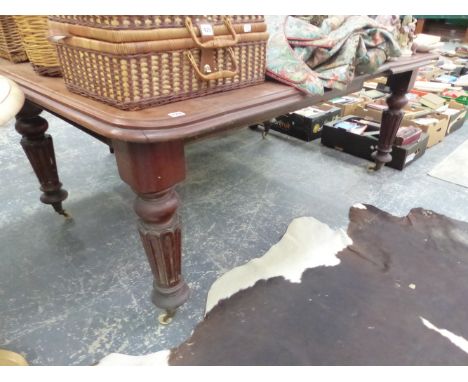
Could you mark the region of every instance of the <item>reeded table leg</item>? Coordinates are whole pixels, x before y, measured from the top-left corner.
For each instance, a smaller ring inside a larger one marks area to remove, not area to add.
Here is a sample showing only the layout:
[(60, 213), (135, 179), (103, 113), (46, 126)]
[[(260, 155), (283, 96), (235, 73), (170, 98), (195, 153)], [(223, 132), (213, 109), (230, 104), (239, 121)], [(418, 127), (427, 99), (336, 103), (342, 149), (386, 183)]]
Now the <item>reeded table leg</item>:
[(67, 217), (69, 216), (62, 207), (62, 202), (67, 198), (68, 194), (66, 190), (62, 189), (62, 185), (59, 180), (56, 163), (52, 138), (49, 134), (44, 134), (48, 128), (48, 122), (38, 115), (43, 111), (39, 107), (27, 100), (16, 117), (15, 129), (22, 135), (21, 144), (26, 154), (41, 185), (40, 189), (43, 193), (40, 198), (41, 202), (52, 205), (56, 212)]
[(181, 267), (182, 254), (181, 227), (179, 216), (177, 212), (179, 205), (179, 199), (174, 186), (185, 178), (185, 164), (183, 142), (177, 142), (141, 144), (115, 141), (114, 146), (116, 158), (121, 178), (130, 185), (137, 195), (134, 205), (135, 211), (139, 218), (138, 229), (154, 278), (152, 300), (155, 305), (166, 310), (166, 316), (161, 319), (163, 323), (168, 323), (178, 307), (188, 299), (189, 289), (182, 276)]
[(394, 140), (403, 118), (403, 113), (401, 109), (407, 104), (406, 94), (408, 89), (412, 87), (416, 76), (416, 71), (410, 71), (391, 75), (388, 79), (387, 83), (393, 93), (387, 98), (388, 109), (382, 112), (381, 126), (377, 151), (372, 154), (375, 161), (375, 165), (374, 170), (379, 170), (384, 164), (389, 163), (392, 159), (391, 153)]

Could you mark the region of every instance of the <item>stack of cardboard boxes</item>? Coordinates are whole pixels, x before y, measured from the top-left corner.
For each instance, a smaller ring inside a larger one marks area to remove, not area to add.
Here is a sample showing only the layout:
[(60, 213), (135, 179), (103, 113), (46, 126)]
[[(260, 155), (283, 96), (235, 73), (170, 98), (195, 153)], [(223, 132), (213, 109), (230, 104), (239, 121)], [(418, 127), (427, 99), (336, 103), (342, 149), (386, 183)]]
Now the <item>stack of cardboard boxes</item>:
[[(462, 127), (466, 118), (468, 105), (467, 60), (456, 58), (451, 62), (444, 61), (442, 65), (435, 65), (421, 68), (415, 86), (407, 96), (409, 103), (403, 108), (404, 116), (393, 147), (393, 161), (387, 165), (401, 170), (423, 154), (429, 148), (439, 143), (448, 135), (453, 133)], [(322, 144), (371, 160), (371, 154), (376, 148), (381, 120), (383, 111), (387, 109), (386, 98), (391, 90), (386, 85), (386, 78), (382, 77), (365, 83), (363, 89), (359, 92), (331, 100), (325, 104), (321, 104), (278, 117), (270, 127), (275, 130), (308, 141), (321, 137)]]

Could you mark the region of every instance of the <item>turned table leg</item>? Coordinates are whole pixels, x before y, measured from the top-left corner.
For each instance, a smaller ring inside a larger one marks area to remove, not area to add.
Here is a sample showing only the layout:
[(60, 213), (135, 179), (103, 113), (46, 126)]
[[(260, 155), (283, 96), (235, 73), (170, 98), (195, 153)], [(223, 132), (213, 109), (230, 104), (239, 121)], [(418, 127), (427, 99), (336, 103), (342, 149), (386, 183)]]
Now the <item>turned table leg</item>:
[(42, 194), (40, 198), (41, 202), (52, 205), (56, 212), (67, 217), (68, 215), (62, 206), (62, 202), (67, 198), (68, 194), (66, 190), (62, 189), (62, 185), (59, 180), (56, 163), (52, 138), (49, 134), (44, 134), (48, 128), (48, 122), (39, 115), (43, 110), (31, 102), (26, 100), (24, 106), (17, 115), (15, 127), (18, 133), (22, 134), (21, 144), (28, 158), (39, 181)]
[(375, 161), (375, 165), (374, 170), (379, 170), (384, 164), (389, 163), (392, 159), (391, 153), (392, 146), (404, 115), (402, 108), (407, 104), (406, 93), (413, 85), (416, 77), (417, 71), (410, 71), (391, 75), (388, 79), (387, 84), (390, 88), (392, 93), (387, 99), (388, 109), (382, 112), (381, 126), (377, 150), (372, 156)]
[(129, 184), (137, 195), (134, 205), (135, 212), (139, 218), (138, 228), (145, 252), (154, 277), (152, 297), (153, 303), (166, 311), (166, 315), (160, 318), (161, 323), (168, 323), (178, 307), (188, 299), (189, 289), (183, 279), (181, 270), (182, 252), (181, 225), (178, 210), (180, 203), (174, 186), (185, 178), (185, 164), (183, 142), (153, 143), (145, 144), (114, 141), (114, 147), (119, 173), (122, 179)]
[(181, 305), (188, 299), (189, 289), (187, 285), (183, 280), (181, 271), (182, 251), (180, 218), (177, 212), (179, 204), (179, 199), (174, 187), (156, 194), (142, 194), (137, 196), (134, 205), (135, 211), (139, 217), (138, 228), (143, 245), (154, 277), (152, 299), (155, 305), (166, 310), (168, 319), (173, 316), (177, 307)]
[(270, 119), (270, 120), (263, 122), (264, 129), (262, 133), (262, 138), (265, 139), (269, 133), (270, 130), (272, 125), (275, 121), (274, 119)]

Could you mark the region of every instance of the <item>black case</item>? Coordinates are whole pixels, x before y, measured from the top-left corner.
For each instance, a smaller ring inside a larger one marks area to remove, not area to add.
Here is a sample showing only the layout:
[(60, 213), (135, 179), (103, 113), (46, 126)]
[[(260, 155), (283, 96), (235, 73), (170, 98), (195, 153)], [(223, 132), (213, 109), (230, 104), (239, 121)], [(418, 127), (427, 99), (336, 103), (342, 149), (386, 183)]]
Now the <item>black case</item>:
[[(338, 122), (355, 119), (361, 120), (364, 119), (356, 116), (346, 116), (340, 120), (325, 124), (322, 130), (321, 143), (326, 146), (366, 159), (373, 161), (371, 155), (377, 148), (378, 140), (378, 136), (368, 136), (358, 135), (336, 127), (335, 126)], [(416, 159), (423, 155), (426, 150), (429, 136), (423, 132), (418, 142), (403, 146), (393, 146), (392, 153), (392, 161), (386, 165), (395, 169), (402, 170)], [(381, 125), (372, 121), (368, 121), (372, 129), (379, 130)]]
[[(321, 113), (317, 114), (312, 117), (308, 117), (295, 113), (291, 113), (286, 115), (282, 115), (276, 118), (276, 122), (271, 125), (271, 129), (297, 138), (308, 142), (319, 138), (324, 124), (340, 118), (341, 110), (340, 108), (328, 105), (329, 110), (325, 110)], [(314, 107), (320, 109), (320, 106)]]

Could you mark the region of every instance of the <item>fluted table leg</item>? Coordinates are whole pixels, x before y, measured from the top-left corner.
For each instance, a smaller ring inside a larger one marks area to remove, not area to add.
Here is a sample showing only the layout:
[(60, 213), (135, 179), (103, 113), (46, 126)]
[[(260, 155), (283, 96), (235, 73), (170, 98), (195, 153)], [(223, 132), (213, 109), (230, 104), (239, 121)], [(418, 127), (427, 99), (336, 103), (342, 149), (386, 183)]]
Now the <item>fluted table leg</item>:
[(154, 277), (152, 297), (153, 304), (167, 311), (167, 318), (173, 317), (176, 308), (183, 304), (189, 297), (189, 288), (182, 278), (181, 265), (182, 257), (181, 228), (180, 219), (177, 211), (179, 204), (179, 198), (173, 187), (160, 193), (138, 195), (134, 204), (135, 213), (139, 216), (138, 228), (143, 245)]
[(382, 112), (381, 126), (377, 150), (372, 156), (375, 161), (375, 165), (374, 170), (379, 170), (384, 164), (389, 163), (392, 159), (391, 153), (394, 140), (403, 118), (403, 112), (401, 109), (407, 104), (406, 93), (413, 85), (416, 75), (416, 71), (410, 71), (391, 75), (388, 79), (387, 84), (393, 93), (387, 98), (388, 109)]
[(69, 216), (62, 207), (62, 202), (67, 198), (68, 194), (66, 190), (62, 189), (62, 184), (59, 180), (52, 138), (49, 134), (44, 134), (48, 128), (48, 122), (39, 115), (43, 110), (31, 102), (26, 100), (25, 104), (16, 117), (15, 129), (22, 135), (21, 144), (27, 156), (40, 183), (40, 188), (43, 193), (40, 198), (41, 202), (52, 205), (56, 212), (67, 217)]
[(182, 276), (182, 230), (179, 216), (177, 211), (180, 203), (174, 186), (185, 178), (185, 163), (183, 142), (152, 143), (144, 144), (115, 141), (114, 146), (116, 158), (121, 178), (130, 185), (137, 195), (134, 205), (135, 211), (139, 218), (138, 228), (144, 249), (154, 277), (152, 297), (152, 303), (166, 311), (166, 315), (159, 320), (163, 323), (168, 323), (177, 308), (187, 300), (189, 295), (189, 289)]

